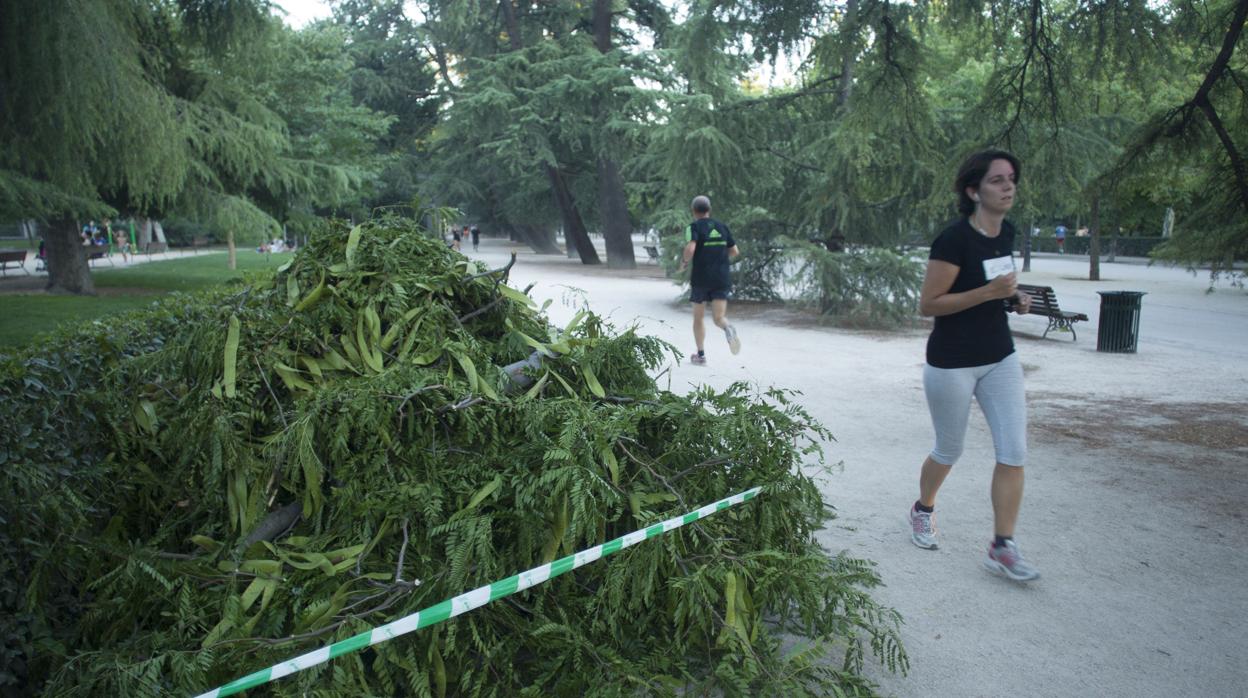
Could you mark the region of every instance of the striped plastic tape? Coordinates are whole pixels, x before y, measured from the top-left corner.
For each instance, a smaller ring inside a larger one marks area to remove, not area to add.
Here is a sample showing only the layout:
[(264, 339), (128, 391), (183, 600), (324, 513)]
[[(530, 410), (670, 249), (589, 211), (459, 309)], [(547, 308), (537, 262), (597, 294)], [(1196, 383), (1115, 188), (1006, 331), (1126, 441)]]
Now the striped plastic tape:
[(754, 488), (702, 507), (696, 510), (628, 534), (608, 542), (534, 568), (452, 598), (389, 623), (242, 677), (198, 696), (197, 698), (214, 698), (236, 694), (312, 667), (339, 656), (437, 624), (499, 599), (540, 584), (548, 580), (631, 546), (711, 515), (734, 505), (750, 500), (760, 493), (761, 488)]

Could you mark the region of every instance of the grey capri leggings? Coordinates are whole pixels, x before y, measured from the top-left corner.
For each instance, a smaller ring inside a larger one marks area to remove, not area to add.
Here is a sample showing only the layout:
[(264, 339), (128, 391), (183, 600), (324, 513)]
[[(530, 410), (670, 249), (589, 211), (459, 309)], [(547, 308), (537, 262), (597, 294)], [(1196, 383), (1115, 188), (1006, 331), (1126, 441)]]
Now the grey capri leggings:
[(1026, 457), (1026, 407), (1022, 367), (1015, 352), (998, 363), (966, 368), (942, 369), (925, 364), (923, 377), (925, 392), (935, 432), (935, 446), (930, 455), (933, 460), (946, 465), (953, 465), (962, 454), (972, 395), (978, 401), (992, 433), (997, 463), (1023, 467)]

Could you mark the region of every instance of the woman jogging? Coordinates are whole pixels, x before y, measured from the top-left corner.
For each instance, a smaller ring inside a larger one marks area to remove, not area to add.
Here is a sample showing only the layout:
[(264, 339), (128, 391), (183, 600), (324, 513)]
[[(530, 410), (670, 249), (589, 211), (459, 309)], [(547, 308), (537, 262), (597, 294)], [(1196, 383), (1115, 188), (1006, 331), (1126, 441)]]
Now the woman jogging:
[(936, 319), (927, 345), (923, 384), (935, 432), (935, 446), (922, 465), (918, 498), (907, 515), (914, 544), (930, 550), (937, 548), (933, 518), (937, 492), (962, 452), (972, 396), (979, 403), (992, 433), (996, 460), (991, 489), (995, 532), (983, 563), (989, 570), (1020, 582), (1035, 579), (1040, 573), (1023, 558), (1013, 536), (1023, 493), (1026, 446), (1026, 409), (1022, 368), (1015, 353), (1006, 315), (1007, 304), (1021, 314), (1029, 310), (1030, 298), (1018, 292), (1012, 256), (1015, 229), (1004, 217), (1014, 204), (1020, 172), (1019, 160), (1007, 152), (992, 150), (971, 155), (961, 167), (954, 182), (961, 218), (941, 232), (933, 243), (920, 298), (920, 313)]

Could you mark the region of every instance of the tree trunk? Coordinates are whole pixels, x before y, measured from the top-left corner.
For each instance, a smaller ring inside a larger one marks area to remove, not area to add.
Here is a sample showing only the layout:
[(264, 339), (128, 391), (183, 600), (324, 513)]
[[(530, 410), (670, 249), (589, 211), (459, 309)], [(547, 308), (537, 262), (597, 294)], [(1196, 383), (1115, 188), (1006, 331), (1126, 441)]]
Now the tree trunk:
[(548, 162), (545, 167), (552, 186), (556, 201), (563, 219), (565, 234), (569, 248), (574, 246), (583, 264), (601, 264), (600, 260), (595, 249), (590, 240), (585, 226), (561, 172)]
[(847, 107), (850, 99), (853, 82), (853, 70), (856, 58), (855, 51), (858, 43), (856, 35), (858, 30), (857, 24), (858, 0), (848, 0), (845, 10), (844, 20), (841, 31), (844, 54), (842, 58), (842, 63), (836, 106), (838, 110)]
[(625, 191), (616, 163), (608, 156), (599, 159), (598, 175), (599, 179), (600, 212), (605, 242), (608, 267), (614, 269), (632, 269), (636, 267), (632, 235), (632, 230)]
[(510, 46), (512, 50), (519, 50), (523, 48), (523, 40), (520, 31), (518, 19), (515, 12), (515, 8), (511, 0), (500, 0), (500, 8), (503, 15)]
[(512, 226), (513, 234), (539, 254), (558, 254), (562, 252), (556, 243), (553, 230), (525, 224)]
[(69, 219), (58, 219), (51, 222), (47, 227), (45, 235), (48, 277), (47, 292), (57, 294), (95, 295), (94, 287), (87, 256), (79, 234), (79, 227), (76, 221)]
[(1089, 245), (1089, 281), (1100, 281), (1099, 257), (1100, 253), (1100, 228), (1099, 203), (1100, 197), (1099, 193), (1093, 196), (1091, 203), (1091, 217), (1089, 234), (1090, 238)]
[[(554, 164), (546, 163), (545, 168), (552, 187), (552, 191), (562, 216), (570, 256), (574, 245), (583, 264), (600, 264), (597, 253), (589, 239), (585, 226), (561, 172)], [(514, 51), (522, 50), (524, 46), (519, 23), (512, 0), (500, 0), (499, 6), (503, 16), (510, 47)]]
[(231, 270), (236, 270), (237, 268), (235, 237), (233, 229), (229, 229), (227, 233), (228, 263), (228, 268)]
[(1025, 232), (1023, 244), (1023, 272), (1030, 272), (1031, 268), (1031, 254), (1032, 236), (1034, 228), (1034, 216), (1028, 226)]
[[(604, 154), (598, 161), (599, 206), (601, 225), (605, 243), (608, 267), (614, 269), (632, 269), (636, 267), (627, 197), (617, 163), (609, 156)], [(613, 0), (595, 0), (592, 20), (596, 48), (604, 54), (612, 50)], [(609, 105), (601, 104), (598, 117), (604, 122), (610, 118)]]
[(613, 0), (595, 0), (594, 5), (592, 22), (596, 48), (602, 53), (610, 51), (612, 47), (611, 36)]
[(150, 219), (141, 217), (137, 219), (139, 221), (138, 232), (138, 243), (139, 249), (146, 249), (149, 244), (152, 240), (152, 225)]

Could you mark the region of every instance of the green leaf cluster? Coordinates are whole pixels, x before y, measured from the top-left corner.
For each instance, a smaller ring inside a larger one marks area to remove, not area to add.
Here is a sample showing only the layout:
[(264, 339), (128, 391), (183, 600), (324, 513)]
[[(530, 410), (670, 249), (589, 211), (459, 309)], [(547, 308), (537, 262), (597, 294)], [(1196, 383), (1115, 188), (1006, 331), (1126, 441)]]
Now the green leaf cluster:
[(591, 546), (753, 486), (764, 487), (760, 498), (426, 631), (347, 655), (256, 691), (274, 695), (674, 695), (695, 692), (738, 696), (869, 694), (862, 664), (870, 654), (894, 670), (907, 665), (897, 637), (898, 616), (868, 595), (879, 580), (869, 562), (822, 551), (813, 538), (831, 514), (811, 476), (822, 464), (818, 442), (829, 436), (787, 392), (738, 385), (679, 396), (659, 389), (652, 377), (674, 348), (584, 311), (565, 327), (552, 327), (526, 295), (505, 285), (505, 270), (482, 270), (405, 220), (386, 218), (355, 225), (329, 223), (276, 275), (221, 290), (173, 297), (144, 310), (55, 335), (43, 346), (0, 360), (0, 465), (0, 623), (12, 631), (0, 656), (0, 691), (23, 694), (160, 695), (200, 691), (584, 547)]

